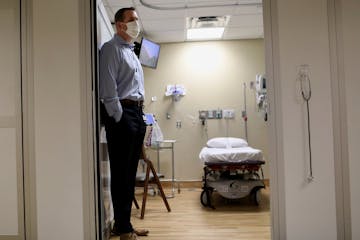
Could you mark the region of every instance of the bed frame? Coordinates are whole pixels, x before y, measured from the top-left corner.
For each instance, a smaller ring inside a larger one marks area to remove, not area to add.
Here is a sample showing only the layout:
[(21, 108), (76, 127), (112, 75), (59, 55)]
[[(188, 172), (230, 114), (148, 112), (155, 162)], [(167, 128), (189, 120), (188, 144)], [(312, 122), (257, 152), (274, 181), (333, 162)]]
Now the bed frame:
[[(256, 205), (259, 205), (260, 199), (261, 189), (265, 188), (263, 171), (261, 166), (266, 163), (261, 160), (245, 160), (240, 162), (205, 162), (204, 171), (202, 192), (200, 198), (201, 204), (206, 207), (215, 208), (211, 202), (211, 195), (216, 191), (222, 196), (228, 199), (239, 199), (251, 194), (253, 200)], [(261, 177), (259, 174), (260, 171)]]

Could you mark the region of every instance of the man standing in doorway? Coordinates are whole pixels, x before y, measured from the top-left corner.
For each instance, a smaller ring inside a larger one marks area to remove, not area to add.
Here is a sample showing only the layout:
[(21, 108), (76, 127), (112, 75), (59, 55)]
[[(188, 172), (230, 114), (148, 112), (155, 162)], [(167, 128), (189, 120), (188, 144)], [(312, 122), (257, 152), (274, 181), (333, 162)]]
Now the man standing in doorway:
[(117, 11), (115, 15), (116, 33), (112, 39), (103, 45), (100, 52), (100, 73), (99, 88), (101, 103), (101, 109), (103, 121), (105, 125), (110, 163), (111, 179), (111, 191), (114, 210), (114, 218), (115, 222), (113, 232), (119, 235), (121, 240), (137, 240), (137, 234), (147, 234), (147, 230), (141, 230), (135, 231), (130, 221), (132, 204), (134, 196), (135, 182), (137, 168), (143, 144), (146, 127), (143, 117), (144, 83), (143, 71), (140, 63), (137, 57), (133, 51), (133, 42), (137, 37), (140, 32), (137, 13), (134, 8), (124, 8)]

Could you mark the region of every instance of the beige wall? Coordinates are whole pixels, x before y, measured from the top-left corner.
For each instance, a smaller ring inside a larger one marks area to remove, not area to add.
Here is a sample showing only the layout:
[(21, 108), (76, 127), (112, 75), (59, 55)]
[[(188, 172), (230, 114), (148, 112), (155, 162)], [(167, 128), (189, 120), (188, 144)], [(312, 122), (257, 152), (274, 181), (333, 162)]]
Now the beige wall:
[[(202, 175), (202, 165), (198, 156), (201, 149), (206, 143), (209, 138), (228, 136), (245, 138), (244, 122), (241, 116), (241, 112), (244, 108), (243, 83), (247, 84), (246, 94), (247, 98), (248, 124), (248, 140), (251, 146), (262, 149), (267, 160), (267, 134), (266, 123), (255, 105), (255, 92), (249, 88), (250, 81), (255, 81), (255, 74), (264, 74), (264, 51), (263, 40), (253, 40), (197, 42), (162, 44), (157, 69), (144, 68), (146, 95), (146, 112), (154, 113), (162, 130), (165, 139), (173, 139), (177, 141), (175, 145), (175, 177), (179, 180), (200, 180)], [(209, 119), (205, 127), (199, 122), (198, 110), (214, 110), (219, 109), (235, 109), (236, 119), (225, 120)], [(171, 97), (165, 97), (165, 89), (168, 84), (183, 84), (187, 90), (186, 95), (177, 101), (173, 101)], [(163, 150), (160, 155), (161, 168), (166, 177), (171, 177), (171, 151)], [(176, 128), (176, 121), (181, 121), (182, 128)], [(148, 151), (152, 157), (156, 161), (156, 156), (153, 151)], [(265, 168), (266, 177), (268, 177), (268, 164)], [(157, 96), (157, 101), (151, 102), (153, 96)], [(168, 112), (172, 118), (165, 118)]]

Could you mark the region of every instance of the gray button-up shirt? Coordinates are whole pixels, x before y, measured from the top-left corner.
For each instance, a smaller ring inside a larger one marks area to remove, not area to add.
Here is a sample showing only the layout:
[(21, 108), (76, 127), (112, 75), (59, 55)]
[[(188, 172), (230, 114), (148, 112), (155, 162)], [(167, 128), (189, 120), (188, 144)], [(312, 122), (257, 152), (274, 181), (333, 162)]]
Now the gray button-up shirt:
[(142, 67), (137, 57), (133, 51), (133, 45), (126, 42), (119, 36), (115, 34), (111, 40), (105, 43), (101, 49), (100, 54), (99, 71), (100, 69), (99, 80), (99, 92), (101, 101), (104, 103), (107, 113), (114, 118), (116, 122), (120, 121), (123, 111), (119, 100), (124, 99), (137, 100), (144, 100), (144, 80)]

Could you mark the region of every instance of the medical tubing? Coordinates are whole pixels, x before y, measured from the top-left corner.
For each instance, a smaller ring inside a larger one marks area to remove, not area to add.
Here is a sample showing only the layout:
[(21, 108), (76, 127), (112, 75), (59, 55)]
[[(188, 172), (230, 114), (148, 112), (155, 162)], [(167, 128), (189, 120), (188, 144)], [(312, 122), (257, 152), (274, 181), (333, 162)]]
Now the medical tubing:
[[(307, 124), (308, 138), (309, 158), (309, 174), (307, 178), (308, 181), (312, 181), (313, 179), (312, 159), (311, 139), (310, 120), (309, 101), (311, 97), (311, 85), (309, 77), (307, 74), (301, 74), (300, 77), (301, 82), (300, 85), (301, 89), (301, 93), (303, 98), (306, 102), (307, 112)], [(305, 94), (303, 83), (307, 80), (308, 86), (308, 95)]]
[(248, 139), (248, 133), (247, 118), (247, 109), (246, 94), (246, 84), (245, 82), (243, 83), (244, 89), (243, 87), (244, 101), (244, 117), (243, 117), (245, 122), (244, 123), (245, 133), (245, 137), (246, 141), (250, 141)]
[[(308, 130), (308, 140), (309, 156), (309, 179), (307, 180), (311, 180), (313, 179), (312, 166), (312, 157), (311, 142), (311, 138), (310, 123), (310, 119), (309, 104), (309, 100), (310, 99), (306, 100), (307, 110), (307, 114)], [(311, 91), (310, 94), (311, 96)]]
[(308, 181), (312, 181), (313, 179), (312, 160), (312, 155), (311, 142), (311, 138), (310, 121), (309, 102), (309, 101), (311, 97), (311, 88), (309, 78), (308, 80), (309, 88), (309, 92), (307, 96), (305, 95), (302, 84), (301, 85), (301, 91), (303, 99), (306, 101), (307, 113), (307, 123), (308, 139), (309, 157), (309, 170)]

